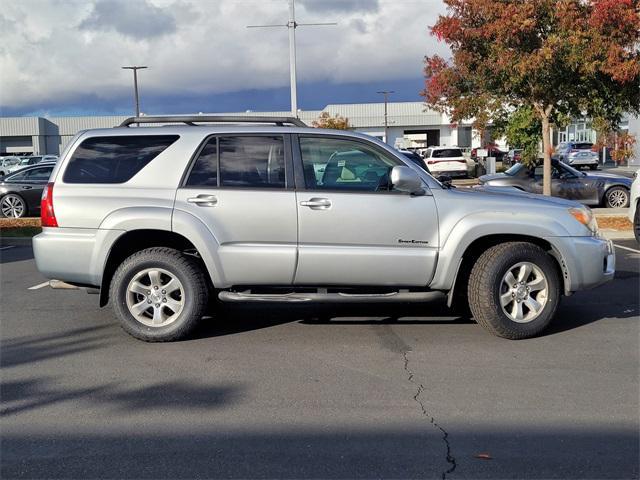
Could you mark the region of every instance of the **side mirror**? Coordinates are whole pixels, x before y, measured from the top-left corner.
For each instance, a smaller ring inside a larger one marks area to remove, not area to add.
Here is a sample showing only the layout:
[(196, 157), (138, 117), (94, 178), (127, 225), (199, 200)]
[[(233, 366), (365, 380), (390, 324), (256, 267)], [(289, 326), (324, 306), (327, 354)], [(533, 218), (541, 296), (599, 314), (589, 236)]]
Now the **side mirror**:
[(418, 174), (414, 170), (407, 166), (395, 166), (391, 171), (391, 183), (396, 190), (409, 193), (413, 195), (423, 195), (424, 191), (422, 187), (422, 182)]
[(451, 186), (452, 182), (452, 178), (450, 176), (446, 175), (441, 175), (437, 177), (437, 180), (441, 183), (446, 186)]

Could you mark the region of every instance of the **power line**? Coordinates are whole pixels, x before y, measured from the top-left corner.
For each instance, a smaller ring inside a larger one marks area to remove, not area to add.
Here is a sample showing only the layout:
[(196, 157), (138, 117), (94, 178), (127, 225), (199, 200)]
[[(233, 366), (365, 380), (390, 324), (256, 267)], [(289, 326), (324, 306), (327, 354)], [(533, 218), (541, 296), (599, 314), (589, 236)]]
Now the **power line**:
[(296, 52), (295, 31), (298, 26), (323, 26), (338, 25), (334, 22), (310, 23), (297, 23), (295, 19), (295, 0), (289, 0), (289, 21), (283, 25), (278, 24), (264, 25), (250, 25), (246, 28), (280, 28), (284, 27), (288, 28), (289, 34), (289, 54), (291, 101), (291, 109), (292, 115), (298, 117), (297, 96), (296, 58)]

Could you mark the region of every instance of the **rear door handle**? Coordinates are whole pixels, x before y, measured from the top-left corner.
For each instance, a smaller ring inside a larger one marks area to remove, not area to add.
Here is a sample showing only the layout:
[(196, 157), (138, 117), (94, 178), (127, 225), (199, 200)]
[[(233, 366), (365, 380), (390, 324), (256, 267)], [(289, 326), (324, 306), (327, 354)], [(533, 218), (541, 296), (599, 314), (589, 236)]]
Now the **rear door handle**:
[(34, 188), (31, 186), (22, 186), (21, 188), (24, 190), (28, 190)]
[(204, 194), (200, 194), (195, 197), (187, 198), (187, 202), (195, 204), (198, 206), (215, 206), (218, 201), (216, 195)]
[(300, 202), (300, 206), (304, 206), (313, 209), (326, 209), (330, 208), (332, 204), (330, 200), (326, 198), (312, 198), (308, 200)]

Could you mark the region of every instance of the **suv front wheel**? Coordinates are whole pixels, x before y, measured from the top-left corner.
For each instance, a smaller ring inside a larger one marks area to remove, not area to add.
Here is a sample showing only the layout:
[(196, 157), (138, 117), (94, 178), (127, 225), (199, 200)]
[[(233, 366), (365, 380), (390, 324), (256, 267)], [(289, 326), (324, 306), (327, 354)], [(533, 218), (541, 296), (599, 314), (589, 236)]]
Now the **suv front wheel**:
[(136, 338), (150, 342), (172, 341), (182, 339), (191, 333), (205, 312), (208, 294), (207, 284), (202, 269), (195, 259), (176, 250), (163, 247), (154, 247), (137, 252), (129, 257), (118, 267), (111, 282), (110, 295), (114, 311), (120, 322), (123, 329)]
[(471, 272), (468, 290), (469, 306), (477, 322), (494, 335), (510, 339), (521, 339), (535, 336), (544, 330), (553, 318), (560, 299), (560, 282), (554, 259), (540, 247), (526, 242), (509, 242), (494, 246), (483, 253), (477, 261)]

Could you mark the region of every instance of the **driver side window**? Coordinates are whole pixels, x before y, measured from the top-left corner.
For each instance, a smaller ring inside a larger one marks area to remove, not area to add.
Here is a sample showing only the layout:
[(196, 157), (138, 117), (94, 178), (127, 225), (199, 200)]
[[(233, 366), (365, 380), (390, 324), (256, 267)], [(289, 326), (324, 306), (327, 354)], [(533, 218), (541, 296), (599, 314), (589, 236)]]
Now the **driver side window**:
[[(552, 165), (551, 170), (551, 178), (553, 179), (557, 179), (561, 178), (561, 171), (556, 167)], [(535, 171), (534, 175), (536, 179), (542, 179), (543, 177), (543, 167), (542, 165), (535, 167)]]
[(330, 190), (363, 191), (373, 192), (391, 190), (390, 179), (391, 168), (401, 163), (390, 157), (386, 156), (362, 143), (346, 139), (309, 137), (299, 137), (306, 189), (314, 190)]

